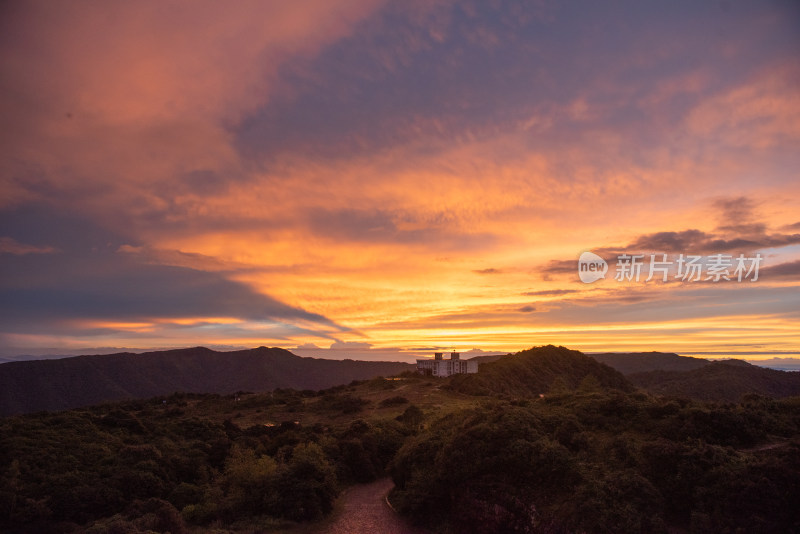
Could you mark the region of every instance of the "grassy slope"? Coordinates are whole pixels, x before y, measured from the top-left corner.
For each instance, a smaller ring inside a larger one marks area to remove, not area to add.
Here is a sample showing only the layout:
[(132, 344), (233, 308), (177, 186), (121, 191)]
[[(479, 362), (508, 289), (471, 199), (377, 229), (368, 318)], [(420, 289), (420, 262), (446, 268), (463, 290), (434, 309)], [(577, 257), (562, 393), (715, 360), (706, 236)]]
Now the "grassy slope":
[[(326, 391), (329, 395), (355, 397), (368, 401), (358, 411), (347, 412), (334, 408), (328, 409), (320, 396), (309, 393), (299, 398), (293, 397), (286, 404), (281, 392), (241, 395), (238, 401), (230, 395), (221, 398), (210, 396), (198, 396), (183, 400), (186, 404), (180, 407), (181, 417), (205, 419), (220, 422), (229, 419), (241, 427), (265, 424), (277, 424), (287, 421), (296, 421), (305, 426), (320, 424), (336, 426), (349, 424), (354, 418), (373, 420), (396, 417), (403, 413), (410, 404), (416, 405), (426, 414), (435, 417), (476, 404), (480, 398), (449, 390), (443, 386), (448, 382), (442, 379), (417, 377), (413, 375), (392, 380), (379, 378), (349, 385), (331, 388)], [(393, 397), (404, 397), (408, 403), (383, 406), (380, 402)]]

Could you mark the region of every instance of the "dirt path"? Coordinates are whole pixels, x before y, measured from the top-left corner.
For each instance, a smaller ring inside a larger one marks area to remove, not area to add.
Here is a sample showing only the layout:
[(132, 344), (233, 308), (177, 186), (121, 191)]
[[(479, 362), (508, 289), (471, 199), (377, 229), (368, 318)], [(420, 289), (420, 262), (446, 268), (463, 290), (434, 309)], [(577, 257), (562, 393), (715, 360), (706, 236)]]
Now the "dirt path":
[(344, 501), (341, 511), (331, 522), (318, 532), (321, 534), (424, 534), (424, 531), (411, 526), (388, 506), (385, 497), (394, 485), (389, 477), (372, 483), (359, 485), (349, 488), (342, 497)]

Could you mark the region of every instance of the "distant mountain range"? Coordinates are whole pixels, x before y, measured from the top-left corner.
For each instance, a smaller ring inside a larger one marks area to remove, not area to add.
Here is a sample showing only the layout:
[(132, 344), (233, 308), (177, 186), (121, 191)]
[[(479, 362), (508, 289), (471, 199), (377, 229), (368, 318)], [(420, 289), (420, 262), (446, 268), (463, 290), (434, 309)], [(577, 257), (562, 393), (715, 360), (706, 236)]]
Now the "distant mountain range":
[(649, 352), (651, 353), (609, 353), (592, 355), (595, 359), (612, 367), (624, 374), (631, 383), (654, 394), (689, 398), (712, 401), (737, 402), (746, 394), (757, 394), (777, 398), (800, 395), (800, 373), (783, 371), (757, 366), (741, 360), (730, 360), (714, 361), (668, 353)]
[(388, 376), (415, 369), (413, 364), (397, 362), (371, 362), (348, 360), (331, 360), (299, 357), (284, 349), (260, 347), (255, 349), (226, 352), (219, 352), (201, 347), (136, 354), (125, 353), (6, 363), (0, 365), (0, 416), (46, 410), (61, 410), (127, 398), (144, 398), (181, 392), (230, 394), (239, 391), (267, 391), (277, 388), (310, 389), (316, 390), (378, 376)]
[(450, 388), (464, 393), (490, 395), (528, 396), (551, 392), (560, 388), (577, 389), (589, 376), (599, 388), (629, 391), (635, 386), (656, 395), (671, 396), (721, 402), (738, 402), (744, 395), (755, 394), (777, 398), (800, 395), (800, 373), (782, 371), (756, 366), (741, 360), (710, 361), (705, 359), (658, 352), (620, 353), (605, 353), (588, 355), (562, 347), (537, 347), (481, 364), (479, 373), (475, 375), (460, 375), (452, 377)]
[(598, 361), (614, 368), (625, 375), (642, 372), (658, 370), (673, 371), (688, 371), (702, 367), (708, 364), (709, 360), (699, 358), (682, 356), (673, 353), (651, 352), (637, 352), (633, 353), (608, 353), (590, 354), (591, 357)]
[[(300, 357), (284, 349), (260, 347), (256, 349), (220, 352), (201, 347), (136, 354), (130, 353), (82, 356), (51, 360), (0, 363), (0, 416), (45, 410), (54, 411), (131, 398), (144, 398), (181, 392), (230, 394), (239, 391), (261, 392), (281, 388), (317, 390), (379, 376), (389, 376), (416, 369), (411, 363), (320, 359)], [(512, 355), (477, 357), (481, 363), (479, 374), (452, 376), (447, 387), (464, 393), (487, 395), (531, 396), (561, 388), (576, 389), (590, 375), (597, 386), (629, 391), (635, 386), (655, 394), (718, 401), (737, 401), (747, 393), (776, 397), (800, 395), (800, 373), (779, 371), (755, 366), (740, 360), (712, 361), (669, 353), (606, 353), (589, 356), (561, 347), (534, 347)]]
[(627, 378), (637, 386), (655, 394), (716, 401), (737, 402), (746, 394), (757, 394), (777, 398), (800, 395), (800, 373), (782, 371), (755, 366), (740, 360), (724, 360), (710, 363), (694, 370), (686, 371), (652, 371), (630, 374)]

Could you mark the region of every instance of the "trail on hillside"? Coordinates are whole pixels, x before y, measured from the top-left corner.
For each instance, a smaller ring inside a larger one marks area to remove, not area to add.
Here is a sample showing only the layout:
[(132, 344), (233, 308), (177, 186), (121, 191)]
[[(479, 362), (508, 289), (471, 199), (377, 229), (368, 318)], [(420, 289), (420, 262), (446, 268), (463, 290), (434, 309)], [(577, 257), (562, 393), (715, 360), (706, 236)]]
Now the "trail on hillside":
[(344, 501), (341, 511), (332, 523), (319, 530), (320, 534), (425, 534), (425, 531), (410, 525), (393, 510), (388, 505), (385, 497), (394, 485), (390, 478), (385, 478), (368, 484), (362, 484), (349, 488), (342, 497)]

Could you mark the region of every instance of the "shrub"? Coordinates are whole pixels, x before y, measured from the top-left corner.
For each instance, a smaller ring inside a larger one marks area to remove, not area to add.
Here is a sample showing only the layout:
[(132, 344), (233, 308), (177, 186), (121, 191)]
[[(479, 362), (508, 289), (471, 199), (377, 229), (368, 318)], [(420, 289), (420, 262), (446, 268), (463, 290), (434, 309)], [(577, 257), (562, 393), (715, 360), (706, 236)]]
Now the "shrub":
[(408, 399), (402, 396), (393, 396), (380, 401), (379, 406), (383, 408), (388, 407), (396, 406), (409, 403)]

